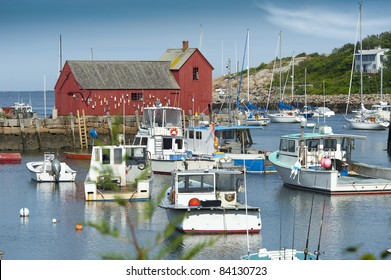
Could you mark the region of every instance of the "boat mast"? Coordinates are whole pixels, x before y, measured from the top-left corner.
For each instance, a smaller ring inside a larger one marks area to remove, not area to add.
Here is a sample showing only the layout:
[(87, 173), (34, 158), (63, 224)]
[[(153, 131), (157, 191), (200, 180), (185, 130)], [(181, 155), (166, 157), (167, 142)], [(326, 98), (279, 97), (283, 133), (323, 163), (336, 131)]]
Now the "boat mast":
[(247, 84), (248, 88), (247, 95), (247, 102), (250, 102), (250, 81), (249, 83), (250, 75), (250, 66), (249, 49), (249, 44), (250, 40), (249, 35), (249, 29), (247, 29), (247, 41), (248, 39), (247, 46), (247, 77)]
[(292, 58), (292, 78), (291, 93), (291, 100), (293, 103), (294, 97), (294, 53), (293, 51)]
[(362, 51), (362, 23), (361, 25), (362, 17), (362, 4), (360, 1), (359, 6), (359, 21), (360, 25), (359, 25), (360, 47), (360, 88), (361, 104), (363, 104), (363, 68)]
[(59, 75), (61, 74), (62, 68), (62, 37), (60, 33), (59, 44)]
[(280, 102), (282, 99), (282, 86), (281, 88), (282, 82), (282, 65), (281, 48), (281, 32), (283, 31), (280, 31), (279, 36), (279, 61), (280, 65), (279, 70), (279, 88), (280, 98)]

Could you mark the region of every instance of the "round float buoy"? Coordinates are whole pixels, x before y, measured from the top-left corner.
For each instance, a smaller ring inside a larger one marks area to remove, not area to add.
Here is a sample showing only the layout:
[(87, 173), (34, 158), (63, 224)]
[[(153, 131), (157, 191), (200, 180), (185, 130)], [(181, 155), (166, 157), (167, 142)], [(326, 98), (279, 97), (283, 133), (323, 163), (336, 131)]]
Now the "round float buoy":
[(326, 157), (322, 159), (324, 160), (322, 161), (321, 162), (321, 166), (324, 168), (330, 168), (331, 164), (331, 159)]
[(82, 224), (78, 223), (77, 225), (76, 223), (75, 229), (79, 231), (80, 229), (81, 231), (83, 227)]
[(21, 217), (25, 217), (29, 216), (29, 209), (27, 208), (24, 208), (20, 209), (20, 215)]
[(53, 225), (54, 224), (58, 222), (57, 221), (54, 217), (52, 220)]
[(201, 206), (201, 203), (199, 199), (197, 198), (193, 198), (189, 200), (188, 205), (189, 206)]

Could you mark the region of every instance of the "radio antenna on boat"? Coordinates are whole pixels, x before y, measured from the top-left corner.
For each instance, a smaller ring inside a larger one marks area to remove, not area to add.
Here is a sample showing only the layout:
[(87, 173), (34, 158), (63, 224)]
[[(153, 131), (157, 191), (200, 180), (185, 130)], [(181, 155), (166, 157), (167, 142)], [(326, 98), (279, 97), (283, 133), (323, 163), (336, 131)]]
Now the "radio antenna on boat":
[(308, 231), (307, 235), (306, 246), (304, 250), (304, 260), (306, 260), (307, 259), (308, 251), (309, 236), (310, 232), (311, 222), (313, 206), (314, 196), (314, 195), (313, 193), (312, 199), (310, 213), (309, 220)]

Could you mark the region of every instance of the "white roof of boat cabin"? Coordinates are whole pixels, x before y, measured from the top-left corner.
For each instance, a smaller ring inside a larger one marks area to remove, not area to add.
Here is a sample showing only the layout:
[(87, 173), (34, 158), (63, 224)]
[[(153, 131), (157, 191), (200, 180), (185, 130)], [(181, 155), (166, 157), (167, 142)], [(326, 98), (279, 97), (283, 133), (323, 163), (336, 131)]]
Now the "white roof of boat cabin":
[(151, 110), (164, 109), (168, 109), (182, 111), (182, 109), (178, 107), (162, 106), (154, 106), (150, 107), (145, 107), (143, 108), (144, 112), (146, 110)]
[[(328, 138), (332, 139), (341, 138), (362, 139), (367, 139), (367, 137), (362, 135), (344, 134), (333, 134), (335, 133), (326, 134), (315, 132), (317, 133), (310, 133), (306, 132), (308, 133), (304, 133), (304, 139), (321, 139)], [(294, 134), (290, 134), (281, 136), (281, 140), (282, 138), (286, 139), (290, 138), (291, 139), (299, 139), (301, 138), (301, 134), (300, 133), (296, 133)]]
[(238, 170), (234, 169), (206, 169), (204, 170), (174, 170), (173, 173), (180, 175), (187, 175), (206, 174), (217, 174), (215, 173), (222, 174), (238, 174), (236, 175), (242, 174), (242, 172)]

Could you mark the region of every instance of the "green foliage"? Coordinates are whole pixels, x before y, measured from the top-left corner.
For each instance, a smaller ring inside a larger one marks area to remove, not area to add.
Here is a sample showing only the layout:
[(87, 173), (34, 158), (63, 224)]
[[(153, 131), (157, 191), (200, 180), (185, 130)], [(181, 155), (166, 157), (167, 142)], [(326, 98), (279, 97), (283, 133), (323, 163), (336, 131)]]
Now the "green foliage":
[[(349, 92), (349, 87), (353, 58), (354, 44), (348, 43), (341, 47), (333, 49), (330, 55), (314, 53), (312, 54), (301, 53), (295, 56), (295, 58), (305, 57), (307, 58), (295, 67), (295, 95), (304, 94), (305, 72), (307, 68), (307, 76), (306, 80), (307, 88), (307, 95), (323, 95), (323, 81), (325, 81), (325, 95), (346, 94)], [(363, 49), (372, 49), (380, 46), (383, 48), (391, 48), (391, 32), (384, 32), (379, 35), (373, 35), (366, 37), (363, 41)], [(363, 94), (375, 94), (380, 92), (380, 70), (378, 74), (364, 74), (363, 82)], [(387, 54), (389, 58), (384, 61), (383, 84), (383, 93), (391, 93), (391, 50)], [(360, 93), (360, 78), (358, 72), (354, 72), (353, 76), (351, 93)], [(292, 58), (289, 57), (282, 59), (283, 67), (288, 65)], [(273, 84), (274, 87), (279, 87), (279, 79), (275, 78)], [(291, 74), (283, 73), (282, 81), (285, 81), (287, 75)], [(359, 45), (356, 45), (356, 51), (359, 50)], [(268, 67), (271, 68), (273, 64), (269, 64)], [(292, 80), (288, 79), (289, 83)]]
[[(155, 259), (166, 259), (169, 255), (182, 246), (183, 240), (191, 235), (187, 234), (183, 234), (176, 231), (176, 224), (180, 222), (184, 217), (179, 217), (178, 220), (168, 223), (162, 232), (156, 233), (154, 240), (143, 240), (146, 245), (141, 245), (139, 241), (140, 236), (136, 236), (136, 228), (139, 219), (138, 215), (142, 215), (143, 220), (152, 220), (153, 216), (156, 211), (158, 204), (164, 197), (166, 188), (163, 188), (162, 192), (159, 192), (156, 198), (146, 203), (144, 211), (141, 213), (137, 213), (136, 218), (131, 218), (129, 206), (130, 206), (129, 202), (123, 199), (117, 198), (116, 201), (121, 208), (122, 206), (126, 214), (126, 222), (129, 229), (130, 236), (121, 236), (117, 228), (111, 227), (107, 221), (103, 220), (98, 223), (89, 222), (88, 225), (98, 230), (103, 235), (110, 236), (128, 245), (130, 250), (134, 252), (133, 254), (128, 254), (124, 255), (115, 253), (107, 253), (102, 256), (103, 259), (117, 260), (134, 259), (142, 260)], [(201, 242), (197, 244), (187, 251), (183, 252), (179, 258), (185, 260), (191, 259), (206, 247), (211, 247), (217, 242), (218, 238), (214, 237), (215, 238), (206, 238)]]
[(382, 259), (380, 260), (389, 259), (391, 256), (391, 254), (386, 250), (382, 251), (379, 255), (379, 257), (377, 257), (372, 253), (368, 252), (360, 253), (360, 246), (351, 246), (346, 248), (345, 247), (345, 252), (351, 254), (356, 253), (360, 254), (360, 259), (363, 260), (373, 260)]

